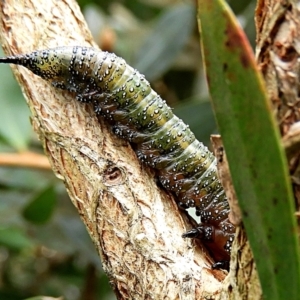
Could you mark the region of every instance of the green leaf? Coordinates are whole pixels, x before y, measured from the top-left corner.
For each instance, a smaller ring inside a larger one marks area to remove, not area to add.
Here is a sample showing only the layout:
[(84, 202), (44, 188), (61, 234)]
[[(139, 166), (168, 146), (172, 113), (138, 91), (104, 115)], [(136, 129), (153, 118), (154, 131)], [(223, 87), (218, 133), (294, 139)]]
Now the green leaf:
[(49, 186), (43, 190), (24, 208), (23, 213), (23, 217), (27, 220), (35, 224), (43, 224), (47, 222), (50, 218), (54, 210), (56, 203), (56, 196), (55, 191), (53, 185)]
[(13, 227), (1, 227), (0, 230), (0, 245), (3, 245), (13, 250), (22, 250), (23, 248), (27, 248), (33, 246), (32, 242), (31, 241), (21, 229)]
[(300, 278), (299, 247), (296, 233), (297, 229), (294, 214), (294, 204), (286, 161), (280, 142), (279, 132), (272, 115), (272, 110), (268, 101), (262, 79), (257, 69), (252, 51), (245, 35), (225, 2), (221, 0), (199, 0), (199, 18), (203, 51), (207, 73), (207, 78), (219, 129), (222, 136), (228, 159), (233, 181), (243, 216), (243, 220), (256, 263), (265, 299), (279, 300), (286, 299), (298, 299), (300, 292)]

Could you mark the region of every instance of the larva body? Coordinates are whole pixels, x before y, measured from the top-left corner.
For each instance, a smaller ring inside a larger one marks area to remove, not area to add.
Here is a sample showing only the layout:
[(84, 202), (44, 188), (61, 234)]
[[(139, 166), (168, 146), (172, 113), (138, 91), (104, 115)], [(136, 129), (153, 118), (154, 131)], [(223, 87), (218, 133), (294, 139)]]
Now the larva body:
[(7, 58), (0, 59), (0, 62), (23, 65), (42, 78), (51, 82), (55, 87), (74, 92), (78, 101), (93, 103), (96, 112), (108, 120), (113, 126), (113, 130), (118, 136), (126, 139), (135, 145), (137, 156), (143, 163), (157, 170), (160, 181), (164, 188), (175, 194), (179, 204), (183, 208), (195, 207), (197, 215), (201, 216), (201, 222), (198, 227), (183, 235), (187, 237), (196, 237), (202, 240), (217, 261), (228, 261), (235, 230), (234, 226), (228, 221), (229, 206), (223, 189), (217, 176), (216, 160), (212, 153), (200, 142), (196, 138), (187, 125), (177, 118), (163, 100), (151, 88), (147, 80), (138, 72), (131, 67), (122, 59), (113, 54), (102, 52), (92, 48), (78, 47), (60, 47)]

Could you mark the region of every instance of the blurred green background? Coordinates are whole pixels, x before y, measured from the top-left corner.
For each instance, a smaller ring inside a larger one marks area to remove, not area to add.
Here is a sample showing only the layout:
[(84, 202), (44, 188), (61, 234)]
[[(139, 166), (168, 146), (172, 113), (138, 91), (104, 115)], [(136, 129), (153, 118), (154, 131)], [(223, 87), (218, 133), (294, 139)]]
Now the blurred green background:
[[(110, 300), (115, 298), (101, 267), (101, 262), (87, 233), (61, 182), (55, 178), (51, 171), (18, 167), (6, 167), (0, 164), (0, 299), (14, 300), (23, 299), (39, 295), (45, 295), (73, 300), (91, 300), (95, 299)], [(103, 50), (114, 52), (146, 76), (154, 88), (168, 103), (177, 115), (190, 125), (198, 139), (209, 145), (209, 135), (217, 131), (210, 104), (202, 68), (198, 29), (196, 22), (196, 2), (190, 1), (162, 0), (101, 0), (103, 1), (79, 0), (80, 5), (96, 41)], [(29, 111), (19, 87), (13, 77), (9, 66), (0, 65), (0, 153), (30, 151), (42, 153), (42, 148), (30, 126)], [(230, 4), (253, 45), (255, 40), (254, 15), (255, 1), (247, 0), (231, 0)]]

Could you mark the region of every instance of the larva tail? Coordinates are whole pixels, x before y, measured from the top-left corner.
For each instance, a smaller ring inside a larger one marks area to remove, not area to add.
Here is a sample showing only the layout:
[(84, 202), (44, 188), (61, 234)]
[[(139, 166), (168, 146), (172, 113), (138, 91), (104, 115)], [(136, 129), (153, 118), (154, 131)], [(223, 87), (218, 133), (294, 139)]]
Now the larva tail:
[(57, 58), (55, 50), (49, 49), (51, 50), (47, 50), (35, 51), (29, 54), (11, 56), (4, 58), (0, 58), (0, 63), (6, 63), (20, 65), (25, 67), (31, 71), (35, 74), (47, 80), (55, 79), (62, 74), (62, 65), (60, 59)]
[(14, 64), (19, 65), (23, 65), (24, 59), (24, 57), (22, 56), (10, 56), (8, 57), (0, 58), (0, 63)]

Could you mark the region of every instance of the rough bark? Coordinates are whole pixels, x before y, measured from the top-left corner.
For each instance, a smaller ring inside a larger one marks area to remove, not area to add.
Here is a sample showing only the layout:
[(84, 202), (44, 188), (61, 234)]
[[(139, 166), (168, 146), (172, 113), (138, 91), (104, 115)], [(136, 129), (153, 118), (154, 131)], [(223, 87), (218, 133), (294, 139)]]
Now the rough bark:
[[(211, 262), (208, 255), (192, 241), (181, 239), (181, 233), (187, 230), (189, 225), (184, 215), (178, 211), (177, 207), (171, 196), (160, 190), (156, 185), (152, 172), (140, 165), (128, 143), (113, 136), (105, 123), (97, 119), (90, 106), (77, 103), (69, 93), (55, 90), (47, 83), (23, 68), (13, 67), (16, 77), (22, 87), (32, 114), (32, 124), (42, 143), (56, 176), (63, 180), (69, 194), (98, 250), (105, 270), (119, 299), (211, 299), (227, 299), (226, 293), (221, 295), (222, 284), (225, 274), (221, 271), (212, 271), (210, 267)], [(56, 1), (44, 0), (37, 1), (31, 0), (19, 1), (7, 0), (0, 3), (0, 26), (2, 46), (7, 54), (27, 53), (33, 50), (65, 45), (78, 45), (96, 46), (87, 27), (76, 2), (69, 0)]]
[(275, 115), (278, 121), (284, 144), (288, 156), (290, 171), (293, 182), (297, 208), (299, 211), (300, 197), (300, 168), (299, 163), (300, 159), (299, 142), (299, 136), (297, 130), (299, 133), (300, 107), (300, 100), (299, 96), (300, 92), (299, 78), (300, 74), (300, 13), (299, 2), (295, 0), (260, 0), (257, 5), (256, 12), (257, 45), (256, 50), (257, 60), (265, 80), (268, 94), (273, 105)]
[(299, 31), (300, 23), (300, 13), (298, 1), (259, 0), (256, 11), (257, 43), (256, 54), (257, 60), (265, 79), (269, 96), (271, 100), (283, 135), (287, 133), (292, 125), (300, 119), (299, 86), (299, 54), (300, 50), (299, 45), (300, 35)]

